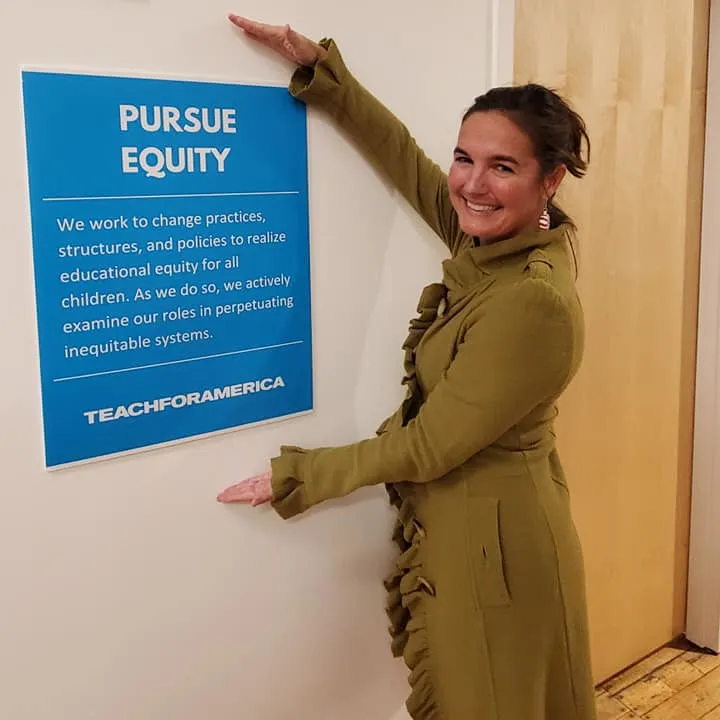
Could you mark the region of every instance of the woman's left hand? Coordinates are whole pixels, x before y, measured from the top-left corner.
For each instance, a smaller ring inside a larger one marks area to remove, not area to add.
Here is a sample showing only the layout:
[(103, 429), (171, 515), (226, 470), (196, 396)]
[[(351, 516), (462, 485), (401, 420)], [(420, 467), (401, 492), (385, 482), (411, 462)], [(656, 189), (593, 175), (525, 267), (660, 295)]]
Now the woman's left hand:
[(271, 470), (264, 473), (247, 479), (228, 487), (220, 493), (217, 497), (218, 502), (225, 503), (246, 503), (250, 504), (254, 507), (263, 504), (272, 500), (272, 486), (271, 484), (272, 474)]

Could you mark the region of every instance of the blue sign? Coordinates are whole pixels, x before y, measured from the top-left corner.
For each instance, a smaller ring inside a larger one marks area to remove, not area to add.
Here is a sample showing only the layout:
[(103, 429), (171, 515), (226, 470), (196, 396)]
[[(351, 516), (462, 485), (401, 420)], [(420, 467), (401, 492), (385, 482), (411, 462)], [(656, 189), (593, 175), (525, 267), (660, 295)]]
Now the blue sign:
[(215, 83), (40, 72), (22, 72), (38, 321), (46, 465), (51, 467), (287, 416), (312, 409), (312, 379), (306, 111), (284, 88)]

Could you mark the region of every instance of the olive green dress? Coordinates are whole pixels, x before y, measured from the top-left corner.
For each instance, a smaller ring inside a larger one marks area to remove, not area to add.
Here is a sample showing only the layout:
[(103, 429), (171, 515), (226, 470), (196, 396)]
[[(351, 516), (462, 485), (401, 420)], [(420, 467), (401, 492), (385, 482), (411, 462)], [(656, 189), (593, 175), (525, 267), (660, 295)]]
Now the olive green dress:
[(400, 409), (380, 426), (377, 437), (343, 447), (316, 449), (285, 447), (272, 462), (273, 506), (282, 517), (289, 518), (325, 500), (344, 496), (362, 486), (384, 484), (399, 515), (394, 537), (400, 552), (394, 571), (386, 580), (393, 651), (407, 662), (412, 690), (406, 706), (414, 720), (591, 720), (595, 715), (589, 653), (582, 553), (571, 515), (567, 485), (554, 444), (555, 402), (577, 370), (583, 350), (583, 322), (567, 247), (569, 227), (526, 233), (485, 246), (463, 233), (449, 199), (445, 174), (422, 153), (403, 125), (350, 75), (333, 41), (322, 41), (329, 52), (325, 61), (296, 72), (289, 87), (293, 95), (325, 111), (359, 144), (371, 162), (386, 175), (449, 248), (452, 257), (443, 263), (443, 280), (424, 289), (404, 347), (407, 396)]

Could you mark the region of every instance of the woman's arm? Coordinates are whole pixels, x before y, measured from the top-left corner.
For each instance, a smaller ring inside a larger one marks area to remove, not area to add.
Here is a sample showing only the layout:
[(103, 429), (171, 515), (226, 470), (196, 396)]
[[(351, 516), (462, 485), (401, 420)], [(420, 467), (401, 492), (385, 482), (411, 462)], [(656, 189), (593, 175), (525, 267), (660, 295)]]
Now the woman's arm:
[(312, 67), (301, 67), (294, 73), (290, 86), (291, 94), (303, 101), (326, 112), (358, 145), (366, 158), (403, 196), (454, 254), (460, 240), (457, 216), (450, 202), (446, 175), (420, 148), (404, 124), (354, 78), (345, 65), (337, 47), (332, 40), (325, 40), (320, 44), (328, 53)]
[(403, 196), (455, 255), (463, 236), (459, 228), (456, 214), (450, 202), (446, 175), (419, 147), (404, 124), (358, 82), (346, 67), (338, 49), (332, 40), (315, 43), (286, 26), (271, 26), (232, 16), (232, 22), (243, 29), (247, 34), (299, 66), (290, 82), (290, 92), (297, 98), (326, 112), (357, 144), (367, 159)]
[(555, 399), (568, 383), (578, 363), (581, 345), (567, 304), (551, 285), (541, 280), (528, 279), (507, 290), (504, 297), (496, 299), (494, 308), (487, 307), (482, 318), (469, 328), (455, 358), (443, 377), (427, 396), (416, 417), (405, 426), (393, 429), (378, 437), (345, 446), (310, 450), (286, 446), (280, 456), (273, 459), (271, 479), (273, 505), (282, 517), (291, 517), (323, 501), (344, 496), (363, 486), (397, 482), (427, 483), (442, 477), (494, 442), (541, 404)]
[(509, 288), (484, 308), (478, 320), (470, 325), (452, 363), (421, 406), (417, 416), (404, 426), (395, 425), (378, 437), (343, 446), (309, 450), (297, 447), (284, 447), (280, 456), (272, 459), (271, 472), (229, 487), (217, 498), (222, 502), (250, 502), (255, 505), (271, 501), (281, 517), (290, 518), (325, 500), (342, 497), (363, 486), (398, 482), (427, 483), (441, 478), (496, 441), (542, 403), (553, 401), (568, 383), (578, 365), (583, 343), (567, 302), (552, 285), (541, 279), (528, 278)]

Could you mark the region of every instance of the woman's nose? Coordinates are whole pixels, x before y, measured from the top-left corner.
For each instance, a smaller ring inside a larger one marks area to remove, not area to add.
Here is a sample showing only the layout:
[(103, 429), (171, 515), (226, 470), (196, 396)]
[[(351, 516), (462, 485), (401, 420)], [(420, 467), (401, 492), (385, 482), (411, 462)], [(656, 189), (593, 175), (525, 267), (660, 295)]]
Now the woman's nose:
[(484, 169), (478, 168), (476, 167), (466, 180), (465, 187), (465, 191), (472, 194), (477, 195), (485, 193), (487, 189), (487, 175)]

